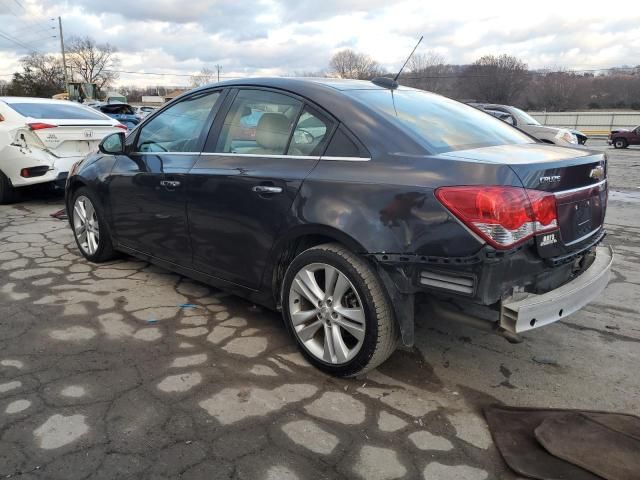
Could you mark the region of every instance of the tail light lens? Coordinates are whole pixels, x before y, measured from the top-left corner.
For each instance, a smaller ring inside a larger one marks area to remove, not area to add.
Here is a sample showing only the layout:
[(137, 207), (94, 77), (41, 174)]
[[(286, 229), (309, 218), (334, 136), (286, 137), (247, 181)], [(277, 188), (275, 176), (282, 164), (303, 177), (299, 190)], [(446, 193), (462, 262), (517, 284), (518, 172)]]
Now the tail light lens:
[(435, 192), (436, 198), (454, 215), (473, 231), (495, 248), (502, 249), (510, 248), (540, 232), (558, 229), (555, 195), (545, 192), (515, 187), (489, 186), (456, 186), (438, 188)]
[(32, 131), (46, 129), (52, 128), (56, 128), (58, 126), (45, 123), (41, 123), (37, 122), (38, 123), (29, 123), (27, 124)]
[(4, 116), (3, 118), (2, 114), (0, 114), (0, 122), (4, 121)]
[(122, 124), (118, 124), (114, 126), (117, 128), (119, 128), (125, 130), (125, 131), (129, 129), (128, 128), (126, 125)]

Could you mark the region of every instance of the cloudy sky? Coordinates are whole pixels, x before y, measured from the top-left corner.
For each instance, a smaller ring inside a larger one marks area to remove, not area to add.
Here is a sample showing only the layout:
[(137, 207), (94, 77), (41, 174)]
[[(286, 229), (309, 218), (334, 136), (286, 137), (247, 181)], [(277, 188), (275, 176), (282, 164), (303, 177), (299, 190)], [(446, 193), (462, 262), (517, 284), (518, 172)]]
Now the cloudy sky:
[[(65, 37), (89, 35), (99, 42), (109, 42), (118, 48), (123, 71), (188, 75), (220, 64), (223, 76), (289, 75), (305, 71), (317, 71), (327, 67), (331, 55), (345, 47), (369, 54), (390, 70), (398, 69), (420, 35), (425, 35), (420, 52), (435, 51), (452, 63), (468, 63), (484, 54), (510, 53), (521, 58), (532, 68), (559, 67), (574, 69), (591, 69), (640, 64), (640, 8), (636, 1), (618, 9), (599, 1), (498, 1), (458, 0), (444, 2), (376, 0), (93, 0), (0, 0), (0, 79), (8, 80), (19, 65), (19, 59), (30, 50), (59, 53), (59, 40), (50, 36), (57, 34), (57, 17), (62, 16)], [(154, 85), (158, 84), (187, 85), (190, 77), (174, 75), (161, 76), (121, 73), (120, 84)]]

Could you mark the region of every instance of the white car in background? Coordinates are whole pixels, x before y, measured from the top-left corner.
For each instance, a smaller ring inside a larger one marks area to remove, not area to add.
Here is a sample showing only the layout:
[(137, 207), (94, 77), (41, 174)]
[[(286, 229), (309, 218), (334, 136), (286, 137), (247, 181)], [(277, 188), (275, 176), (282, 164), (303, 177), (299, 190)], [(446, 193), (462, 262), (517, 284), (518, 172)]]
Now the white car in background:
[(57, 186), (63, 187), (66, 177), (72, 165), (96, 149), (103, 138), (113, 132), (126, 131), (126, 127), (116, 120), (94, 109), (70, 101), (22, 97), (0, 97), (0, 203), (8, 203), (14, 201), (18, 188), (39, 183), (53, 182)]
[(518, 128), (528, 134), (546, 143), (564, 146), (573, 146), (586, 143), (587, 137), (582, 133), (578, 131), (573, 131), (563, 128), (541, 125), (538, 121), (525, 112), (515, 107), (506, 105), (470, 102), (469, 105), (473, 106), (490, 114)]

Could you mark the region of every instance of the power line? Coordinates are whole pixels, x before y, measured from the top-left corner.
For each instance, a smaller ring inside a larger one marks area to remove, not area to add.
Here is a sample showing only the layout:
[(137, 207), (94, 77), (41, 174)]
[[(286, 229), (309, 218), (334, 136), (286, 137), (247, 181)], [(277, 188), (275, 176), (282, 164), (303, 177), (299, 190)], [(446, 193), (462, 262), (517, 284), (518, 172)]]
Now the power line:
[(3, 38), (25, 49), (30, 52), (36, 52), (42, 54), (44, 53), (42, 52), (41, 52), (37, 49), (30, 47), (26, 44), (25, 44), (14, 38), (5, 33), (0, 31), (0, 38)]

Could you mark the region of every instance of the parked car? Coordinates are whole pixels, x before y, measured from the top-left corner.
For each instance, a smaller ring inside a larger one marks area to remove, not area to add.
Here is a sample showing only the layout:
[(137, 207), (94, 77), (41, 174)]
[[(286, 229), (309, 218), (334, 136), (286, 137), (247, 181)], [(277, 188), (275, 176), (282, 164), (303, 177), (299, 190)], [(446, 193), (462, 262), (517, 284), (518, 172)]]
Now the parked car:
[(136, 106), (135, 109), (135, 114), (141, 118), (143, 118), (157, 109), (157, 107), (149, 106)]
[(8, 203), (14, 201), (19, 188), (30, 185), (49, 182), (63, 188), (69, 168), (92, 150), (96, 150), (103, 137), (126, 128), (117, 121), (88, 107), (73, 102), (49, 99), (13, 97), (0, 97), (0, 203)]
[(513, 106), (495, 104), (479, 103), (474, 102), (469, 104), (499, 118), (504, 121), (520, 129), (543, 142), (552, 144), (568, 146), (579, 144), (585, 145), (588, 138), (585, 134), (576, 130), (570, 130), (562, 128), (541, 125), (537, 120), (525, 112)]
[(621, 148), (626, 148), (631, 145), (640, 145), (640, 125), (632, 129), (626, 129), (612, 130), (608, 138), (608, 144), (613, 146), (618, 149)]
[(104, 103), (95, 107), (96, 109), (109, 116), (116, 119), (130, 130), (137, 126), (142, 117), (137, 114), (135, 110), (131, 105), (124, 103)]
[[(320, 369), (338, 376), (354, 376), (382, 363), (400, 343), (410, 346), (414, 340), (415, 302), (426, 303), (432, 313), (516, 334), (563, 319), (595, 298), (607, 285), (612, 259), (610, 248), (598, 246), (606, 233), (603, 226), (607, 200), (606, 157), (601, 152), (539, 144), (529, 136), (476, 109), (435, 94), (381, 82), (281, 78), (228, 81), (187, 92), (148, 117), (133, 132), (105, 137), (98, 152), (75, 166), (67, 182), (66, 203), (79, 251), (90, 261), (103, 262), (122, 251), (243, 296), (266, 307), (282, 311), (284, 321), (305, 357)], [(259, 110), (254, 139), (246, 137), (247, 120)]]

